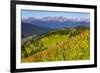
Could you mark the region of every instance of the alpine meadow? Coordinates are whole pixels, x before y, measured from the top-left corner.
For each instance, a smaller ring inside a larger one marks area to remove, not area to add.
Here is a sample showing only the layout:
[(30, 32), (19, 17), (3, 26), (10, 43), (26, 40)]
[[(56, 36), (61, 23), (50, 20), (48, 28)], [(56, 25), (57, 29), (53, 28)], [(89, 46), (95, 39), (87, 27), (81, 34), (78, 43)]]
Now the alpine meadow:
[(83, 60), (89, 60), (90, 58), (90, 14), (88, 13), (71, 12), (67, 12), (51, 11), (47, 11), (29, 10), (22, 10), (21, 15), (21, 62), (23, 63), (40, 62), (45, 62), (66, 61)]

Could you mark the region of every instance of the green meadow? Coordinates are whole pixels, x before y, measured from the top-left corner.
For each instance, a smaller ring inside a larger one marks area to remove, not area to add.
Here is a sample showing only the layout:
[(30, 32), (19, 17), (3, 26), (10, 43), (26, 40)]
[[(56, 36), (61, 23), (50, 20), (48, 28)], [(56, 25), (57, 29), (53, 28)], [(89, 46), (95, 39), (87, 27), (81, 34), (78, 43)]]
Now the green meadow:
[(90, 58), (90, 32), (89, 28), (72, 28), (68, 29), (62, 28), (63, 29), (59, 29), (53, 30), (38, 36), (39, 37), (34, 37), (30, 36), (27, 41), (22, 41), (25, 39), (22, 39), (21, 44), (22, 42), (21, 47), (21, 61), (22, 63), (29, 62), (44, 62), (59, 61), (66, 61), (81, 60), (89, 60)]

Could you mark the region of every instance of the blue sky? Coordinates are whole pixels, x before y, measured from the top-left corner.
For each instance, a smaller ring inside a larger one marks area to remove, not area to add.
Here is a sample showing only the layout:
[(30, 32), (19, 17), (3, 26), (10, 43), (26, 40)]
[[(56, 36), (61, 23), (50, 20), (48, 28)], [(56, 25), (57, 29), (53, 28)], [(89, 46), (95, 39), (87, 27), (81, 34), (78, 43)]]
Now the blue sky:
[(88, 13), (84, 13), (80, 12), (82, 13), (76, 12), (66, 12), (56, 11), (58, 12), (54, 11), (46, 11), (32, 10), (21, 10), (21, 15), (22, 19), (25, 19), (31, 17), (40, 17), (53, 16), (51, 17), (56, 16), (62, 16), (68, 18), (90, 18), (90, 14)]

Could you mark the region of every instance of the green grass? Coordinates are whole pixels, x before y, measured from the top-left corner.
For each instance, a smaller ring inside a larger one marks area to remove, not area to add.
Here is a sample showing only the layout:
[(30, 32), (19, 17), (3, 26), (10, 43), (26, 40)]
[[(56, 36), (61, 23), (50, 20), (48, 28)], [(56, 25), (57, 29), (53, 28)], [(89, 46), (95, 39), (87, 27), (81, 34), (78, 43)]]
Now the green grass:
[(28, 41), (24, 43), (22, 41), (21, 56), (21, 61), (22, 63), (27, 62), (41, 62), (56, 61), (67, 61), (71, 60), (69, 61), (74, 60), (86, 60), (90, 59), (90, 33), (89, 29), (60, 29), (58, 30), (54, 30), (49, 32), (42, 35), (37, 38), (32, 38)]

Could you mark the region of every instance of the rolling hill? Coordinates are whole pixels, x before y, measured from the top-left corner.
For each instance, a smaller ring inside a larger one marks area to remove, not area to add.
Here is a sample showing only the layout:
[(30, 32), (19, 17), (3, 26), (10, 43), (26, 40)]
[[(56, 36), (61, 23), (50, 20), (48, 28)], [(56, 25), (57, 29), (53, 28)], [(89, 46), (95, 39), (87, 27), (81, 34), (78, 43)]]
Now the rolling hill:
[(66, 29), (67, 28), (62, 29), (59, 29), (53, 30), (41, 35), (38, 39), (34, 40), (36, 39), (32, 38), (27, 42), (25, 43), (20, 47), (22, 47), (21, 50), (21, 61), (22, 63), (33, 62), (42, 62), (57, 61), (62, 61), (77, 60), (89, 60), (90, 58), (90, 33), (89, 28), (85, 28), (84, 26), (85, 29), (79, 27), (77, 28), (72, 29), (74, 28)]
[(52, 29), (48, 28), (38, 26), (28, 23), (26, 23), (22, 22), (21, 25), (22, 38), (25, 37), (32, 36), (36, 36), (40, 34), (42, 34), (49, 31), (50, 30)]

